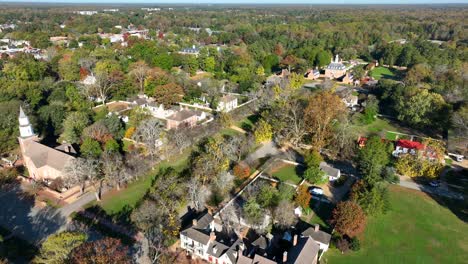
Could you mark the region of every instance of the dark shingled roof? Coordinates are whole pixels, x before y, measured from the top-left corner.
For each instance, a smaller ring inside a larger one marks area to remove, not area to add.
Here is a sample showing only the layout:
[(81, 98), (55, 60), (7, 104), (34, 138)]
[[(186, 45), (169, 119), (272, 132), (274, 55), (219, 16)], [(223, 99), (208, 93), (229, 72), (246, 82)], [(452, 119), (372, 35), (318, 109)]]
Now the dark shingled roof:
[(310, 237), (314, 239), (315, 241), (320, 242), (324, 244), (329, 244), (331, 239), (331, 235), (321, 230), (315, 231), (314, 227), (311, 227), (302, 232), (302, 235), (306, 237)]
[(196, 241), (205, 245), (209, 242), (210, 236), (207, 234), (201, 231), (194, 228), (189, 228), (181, 232), (184, 236), (191, 238), (191, 239)]
[(229, 247), (220, 242), (219, 242), (215, 240), (211, 243), (210, 244), (207, 251), (207, 254), (212, 256), (218, 258), (224, 254), (229, 248)]

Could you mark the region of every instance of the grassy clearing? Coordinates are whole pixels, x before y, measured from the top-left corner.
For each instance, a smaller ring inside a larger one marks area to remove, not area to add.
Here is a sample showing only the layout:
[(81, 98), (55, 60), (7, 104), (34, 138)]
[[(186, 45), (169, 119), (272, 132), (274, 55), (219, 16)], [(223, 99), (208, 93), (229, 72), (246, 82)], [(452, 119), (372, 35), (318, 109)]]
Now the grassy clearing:
[(278, 169), (273, 171), (272, 175), (273, 177), (278, 179), (283, 182), (287, 182), (298, 185), (302, 180), (303, 168), (299, 166), (289, 164), (285, 164)]
[(231, 128), (223, 128), (220, 132), (221, 135), (226, 136), (235, 136), (240, 134), (240, 132)]
[(383, 78), (390, 79), (394, 79), (395, 77), (395, 70), (384, 67), (377, 67), (368, 74), (372, 77), (377, 80), (379, 80)]
[[(374, 122), (368, 125), (352, 125), (350, 129), (355, 131), (358, 135), (367, 136), (374, 134), (382, 134), (387, 132), (385, 131), (397, 131), (397, 128), (395, 127), (390, 123), (387, 120), (383, 119), (377, 118)], [(389, 135), (384, 135), (387, 136)]]
[(258, 114), (253, 114), (255, 115), (251, 115), (243, 119), (237, 123), (237, 126), (247, 131), (253, 131), (255, 127), (255, 124), (259, 121), (260, 117)]
[(100, 206), (110, 215), (118, 213), (127, 207), (134, 208), (137, 203), (143, 198), (147, 191), (151, 186), (153, 180), (159, 169), (164, 168), (171, 167), (178, 171), (182, 171), (186, 167), (191, 150), (191, 148), (180, 155), (174, 160), (169, 161), (165, 161), (160, 164), (152, 171), (147, 174), (136, 181), (131, 183), (124, 189), (108, 196), (104, 196), (102, 201), (100, 202)]
[(390, 192), (391, 210), (384, 216), (368, 219), (368, 224), (364, 235), (361, 239), (361, 251), (343, 254), (334, 249), (330, 250), (324, 255), (322, 263), (423, 263), (465, 263), (468, 258), (468, 236), (468, 225), (448, 209), (444, 207), (428, 196), (419, 192), (406, 189), (396, 186), (390, 186)]

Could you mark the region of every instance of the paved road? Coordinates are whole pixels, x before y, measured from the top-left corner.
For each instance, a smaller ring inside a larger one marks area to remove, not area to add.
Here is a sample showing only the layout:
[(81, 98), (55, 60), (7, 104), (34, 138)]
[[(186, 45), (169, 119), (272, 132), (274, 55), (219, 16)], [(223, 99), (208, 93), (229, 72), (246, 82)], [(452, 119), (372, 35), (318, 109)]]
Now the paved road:
[(433, 187), (429, 185), (421, 184), (415, 182), (410, 179), (401, 178), (399, 185), (403, 187), (420, 191), (446, 197), (456, 199), (464, 199), (462, 195), (458, 193), (448, 190), (447, 186)]
[(48, 236), (58, 231), (66, 230), (68, 223), (68, 216), (74, 212), (81, 210), (83, 206), (94, 200), (95, 196), (93, 192), (86, 193), (79, 199), (73, 203), (62, 207), (58, 209), (50, 207), (40, 208), (35, 208), (33, 199), (24, 197), (24, 193), (20, 186), (15, 186), (9, 189), (0, 190), (0, 225), (10, 230), (15, 235), (34, 244), (39, 244)]

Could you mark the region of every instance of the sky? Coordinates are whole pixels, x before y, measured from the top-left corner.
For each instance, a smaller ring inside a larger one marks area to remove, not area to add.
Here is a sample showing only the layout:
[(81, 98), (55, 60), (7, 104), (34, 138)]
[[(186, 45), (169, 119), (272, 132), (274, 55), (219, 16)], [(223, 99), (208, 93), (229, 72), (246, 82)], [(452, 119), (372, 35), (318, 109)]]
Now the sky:
[(468, 4), (468, 0), (331, 0), (333, 1), (327, 0), (274, 0), (133, 0), (135, 1), (129, 0), (0, 0), (0, 2), (32, 2), (36, 3), (40, 2), (57, 3), (102, 3), (113, 4), (111, 3), (120, 4), (143, 3), (153, 4), (170, 3), (178, 4), (182, 3), (197, 4), (224, 4), (228, 3), (251, 4), (435, 4), (458, 3), (463, 3)]

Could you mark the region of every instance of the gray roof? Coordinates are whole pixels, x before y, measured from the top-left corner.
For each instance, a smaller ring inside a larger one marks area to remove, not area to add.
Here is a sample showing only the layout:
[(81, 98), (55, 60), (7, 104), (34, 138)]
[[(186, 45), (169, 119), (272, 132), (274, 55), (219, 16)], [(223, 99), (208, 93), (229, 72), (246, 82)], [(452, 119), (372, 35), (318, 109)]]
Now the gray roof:
[(212, 256), (218, 258), (224, 254), (229, 248), (229, 247), (220, 242), (219, 242), (215, 240), (211, 243), (210, 244), (207, 251), (207, 254)]
[(208, 244), (210, 237), (210, 236), (202, 231), (198, 230), (194, 228), (188, 228), (181, 232), (183, 236), (189, 237), (189, 238), (205, 245)]
[(309, 237), (302, 237), (298, 239), (297, 245), (292, 247), (288, 253), (287, 263), (302, 264), (308, 264), (312, 263), (317, 258), (319, 250), (319, 246), (317, 242), (313, 239)]
[(315, 241), (320, 242), (324, 244), (329, 244), (331, 239), (331, 235), (321, 230), (315, 231), (314, 227), (311, 227), (302, 232), (302, 235), (306, 237), (310, 237), (314, 239)]
[(190, 110), (182, 110), (175, 113), (168, 117), (166, 118), (168, 119), (178, 121), (180, 122), (185, 120), (193, 116), (194, 116), (198, 115), (196, 111)]
[(59, 171), (63, 171), (63, 169), (68, 160), (73, 159), (73, 157), (63, 152), (53, 148), (47, 146), (33, 140), (27, 140), (24, 142), (25, 150), (25, 155), (31, 159), (37, 169), (46, 166), (51, 167)]
[(330, 166), (326, 163), (325, 162), (321, 162), (320, 165), (320, 169), (326, 173), (326, 175), (334, 177), (338, 177), (340, 173), (340, 170), (338, 169), (336, 169)]
[(213, 216), (211, 214), (207, 213), (206, 213), (203, 215), (198, 219), (197, 220), (197, 226), (196, 224), (195, 228), (202, 229), (206, 229), (210, 224), (213, 220)]
[(252, 243), (253, 246), (257, 246), (262, 249), (266, 249), (268, 246), (268, 241), (265, 236), (261, 236), (254, 241)]
[(334, 62), (330, 63), (327, 67), (327, 69), (336, 70), (342, 70), (346, 69), (346, 67), (343, 63), (337, 62)]

